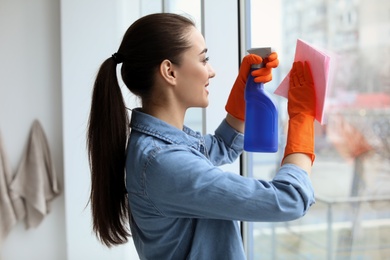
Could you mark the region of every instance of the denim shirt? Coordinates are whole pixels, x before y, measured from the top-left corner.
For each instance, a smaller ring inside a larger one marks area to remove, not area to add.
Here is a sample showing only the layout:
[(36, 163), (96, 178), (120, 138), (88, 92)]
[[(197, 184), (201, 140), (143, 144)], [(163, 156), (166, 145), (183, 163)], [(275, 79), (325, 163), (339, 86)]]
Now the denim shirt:
[(238, 221), (287, 221), (302, 217), (314, 202), (314, 192), (307, 173), (298, 167), (291, 164), (282, 166), (271, 181), (258, 180), (241, 176), (235, 173), (225, 172), (217, 166), (233, 162), (243, 152), (243, 135), (231, 128), (224, 119), (213, 135), (202, 135), (186, 127), (180, 130), (152, 116), (142, 113), (140, 109), (134, 109), (132, 113), (131, 126), (131, 134), (129, 140), (126, 167), (126, 182), (131, 213), (130, 225), (134, 243), (140, 259), (231, 259), (238, 260), (246, 258), (241, 238)]

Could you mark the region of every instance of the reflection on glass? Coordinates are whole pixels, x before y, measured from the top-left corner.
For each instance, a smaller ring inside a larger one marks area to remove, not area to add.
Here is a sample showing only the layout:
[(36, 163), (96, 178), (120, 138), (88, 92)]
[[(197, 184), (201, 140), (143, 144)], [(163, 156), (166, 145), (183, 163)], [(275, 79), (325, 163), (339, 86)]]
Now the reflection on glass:
[[(296, 221), (285, 223), (255, 223), (253, 233), (254, 242), (253, 249), (254, 259), (390, 259), (390, 87), (390, 4), (388, 0), (369, 1), (365, 0), (297, 1), (281, 0), (280, 10), (281, 18), (279, 31), (282, 36), (282, 46), (278, 51), (281, 58), (280, 75), (286, 75), (291, 67), (294, 56), (296, 40), (300, 38), (308, 42), (336, 53), (338, 57), (337, 71), (331, 87), (326, 125), (316, 124), (316, 158), (313, 169), (312, 178), (316, 193), (317, 202), (305, 217)], [(281, 147), (279, 154), (253, 154), (251, 167), (254, 177), (270, 179), (280, 162)], [(287, 125), (285, 113), (285, 100), (279, 99), (282, 113), (280, 125)], [(252, 40), (261, 31), (252, 24)], [(284, 134), (282, 130), (279, 141), (284, 144)]]

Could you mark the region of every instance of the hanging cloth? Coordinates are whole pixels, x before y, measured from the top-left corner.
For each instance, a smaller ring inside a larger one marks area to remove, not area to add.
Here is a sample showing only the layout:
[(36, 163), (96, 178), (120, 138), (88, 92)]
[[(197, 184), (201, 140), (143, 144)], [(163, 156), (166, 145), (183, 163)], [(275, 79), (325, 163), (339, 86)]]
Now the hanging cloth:
[(53, 161), (52, 160), (46, 136), (39, 121), (35, 119), (31, 129), (27, 147), (22, 157), (21, 163), (11, 184), (10, 188), (12, 193), (21, 198), (24, 206), (22, 210), (19, 205), (15, 206), (19, 216), (22, 214), (24, 215), (27, 229), (38, 226), (46, 215), (50, 212), (50, 203), (54, 198), (60, 194), (60, 189)]
[(1, 137), (0, 135), (0, 249), (3, 242), (9, 233), (11, 229), (17, 222), (19, 218), (18, 217), (15, 210), (13, 201), (10, 193), (9, 186), (12, 180), (12, 170), (9, 163), (6, 155), (4, 149)]

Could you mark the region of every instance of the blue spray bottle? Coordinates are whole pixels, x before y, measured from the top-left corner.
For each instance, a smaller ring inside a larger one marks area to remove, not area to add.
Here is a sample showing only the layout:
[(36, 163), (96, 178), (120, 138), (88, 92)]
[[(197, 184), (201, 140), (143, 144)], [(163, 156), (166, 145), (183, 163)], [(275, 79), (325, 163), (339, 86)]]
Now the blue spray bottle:
[[(270, 96), (264, 89), (264, 84), (254, 82), (254, 78), (250, 73), (247, 80), (245, 91), (246, 108), (245, 115), (244, 151), (253, 152), (267, 152), (271, 153), (278, 151), (278, 113), (277, 108)], [(263, 59), (267, 57), (271, 54), (272, 50), (271, 48), (254, 48), (247, 51), (250, 53), (261, 56)], [(251, 66), (251, 72), (264, 66), (264, 64), (257, 64)]]

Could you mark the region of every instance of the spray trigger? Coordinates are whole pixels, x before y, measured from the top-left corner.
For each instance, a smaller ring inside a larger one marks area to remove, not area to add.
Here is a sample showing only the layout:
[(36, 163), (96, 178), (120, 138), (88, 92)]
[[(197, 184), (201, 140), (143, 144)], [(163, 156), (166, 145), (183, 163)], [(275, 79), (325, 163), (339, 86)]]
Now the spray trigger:
[[(263, 62), (273, 51), (274, 53), (274, 49), (270, 47), (263, 47), (259, 48), (251, 48), (246, 51), (251, 54), (255, 54), (263, 58)], [(252, 68), (260, 68), (264, 67), (265, 63), (264, 62), (260, 64), (255, 64), (250, 67)]]

